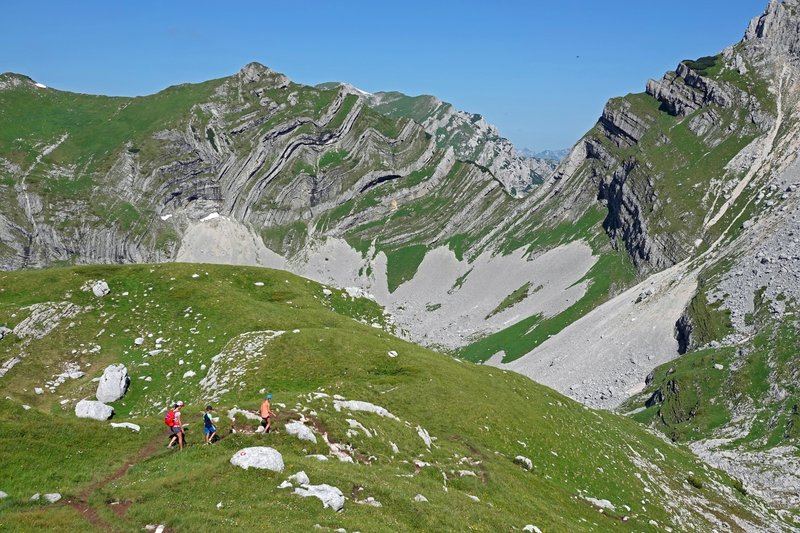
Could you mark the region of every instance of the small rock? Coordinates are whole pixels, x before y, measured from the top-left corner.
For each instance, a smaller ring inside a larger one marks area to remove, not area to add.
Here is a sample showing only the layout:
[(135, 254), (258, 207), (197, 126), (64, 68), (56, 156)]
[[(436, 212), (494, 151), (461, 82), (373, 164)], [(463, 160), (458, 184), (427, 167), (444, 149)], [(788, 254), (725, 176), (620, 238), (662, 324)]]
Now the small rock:
[(529, 524), (524, 527), (522, 531), (526, 532), (541, 533), (542, 533), (540, 529), (536, 526), (531, 524)]
[(393, 350), (392, 350), (387, 353), (387, 355), (391, 358), (395, 358), (398, 356), (398, 352)]
[(300, 485), (310, 485), (310, 479), (304, 471), (300, 471), (295, 474), (289, 477), (287, 481), (295, 482)]
[(142, 337), (138, 337), (134, 340), (134, 344), (138, 346), (142, 345), (143, 344), (145, 339)]
[(184, 373), (183, 376), (184, 379), (194, 377), (196, 374), (196, 372), (189, 370)]
[(110, 423), (110, 424), (112, 428), (126, 428), (131, 430), (135, 432), (139, 432), (140, 431), (140, 427), (139, 425), (127, 422), (121, 423), (112, 423), (114, 422)]
[(0, 500), (8, 497), (8, 494), (2, 491), (0, 491)]
[(41, 497), (40, 493), (35, 493), (30, 499), (30, 501), (39, 501), (40, 497)]
[(514, 463), (522, 466), (525, 470), (529, 470), (529, 471), (533, 469), (533, 465), (532, 460), (522, 455), (514, 457)]
[(417, 432), (419, 436), (425, 443), (428, 449), (430, 449), (432, 444), (432, 439), (426, 429), (422, 428), (421, 426), (417, 426)]
[(263, 287), (264, 285), (264, 283), (262, 282), (255, 282), (254, 285), (258, 287)]
[(722, 370), (724, 369), (724, 365), (720, 364), (716, 363), (718, 364), (714, 364), (714, 368), (718, 370)]
[(420, 494), (418, 494), (414, 497), (414, 501), (417, 502), (428, 502), (428, 499), (424, 496)]
[(96, 297), (101, 297), (105, 296), (110, 293), (110, 289), (106, 281), (100, 280), (94, 283), (91, 288), (93, 293)]
[(382, 504), (373, 497), (367, 497), (366, 499), (362, 500), (355, 500), (355, 503), (363, 505), (366, 505), (377, 508), (381, 508)]
[(311, 455), (306, 455), (307, 458), (312, 458), (321, 461), (328, 461), (328, 457), (324, 455), (318, 454), (313, 454)]
[(50, 503), (54, 503), (58, 502), (61, 498), (62, 497), (60, 493), (48, 493), (43, 495), (44, 499), (48, 501)]
[(44, 393), (44, 392), (43, 388), (39, 387), (35, 387), (34, 390), (35, 394), (39, 395), (43, 395)]

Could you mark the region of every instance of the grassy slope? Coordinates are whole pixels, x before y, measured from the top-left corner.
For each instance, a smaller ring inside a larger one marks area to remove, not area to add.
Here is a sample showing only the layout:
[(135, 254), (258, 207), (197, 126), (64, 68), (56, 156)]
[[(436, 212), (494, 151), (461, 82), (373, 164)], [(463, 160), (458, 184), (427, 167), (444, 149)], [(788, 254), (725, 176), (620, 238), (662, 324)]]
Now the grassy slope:
[[(73, 499), (156, 439), (164, 433), (159, 409), (178, 396), (188, 402), (185, 420), (191, 423), (190, 442), (198, 443), (200, 411), (208, 398), (198, 385), (201, 369), (232, 338), (241, 333), (268, 329), (288, 331), (269, 343), (218, 405), (256, 408), (261, 388), (268, 387), (278, 405), (278, 427), (303, 412), (336, 441), (354, 445), (357, 464), (308, 460), (305, 453), (326, 453), (323, 444), (302, 443), (282, 431), (266, 436), (232, 434), (213, 447), (191, 446), (182, 454), (157, 448), (152, 456), (139, 460), (126, 475), (85, 494), (102, 519), (122, 531), (136, 531), (148, 523), (165, 523), (178, 531), (230, 526), (251, 530), (262, 525), (265, 515), (276, 530), (306, 530), (315, 524), (364, 530), (505, 530), (533, 523), (547, 531), (656, 529), (649, 521), (675, 525), (671, 505), (693, 508), (689, 514), (702, 530), (709, 526), (695, 508), (703, 507), (721, 519), (750, 514), (740, 506), (753, 501), (731, 490), (733, 481), (699, 463), (687, 453), (641, 430), (634, 422), (608, 413), (594, 412), (521, 376), (457, 361), (400, 340), (329, 309), (333, 307), (368, 318), (381, 312), (373, 303), (348, 301), (335, 293), (327, 303), (321, 286), (282, 272), (251, 268), (175, 264), (148, 266), (74, 268), (0, 274), (0, 324), (16, 324), (28, 313), (22, 308), (37, 302), (68, 300), (91, 308), (25, 349), (30, 355), (0, 380), (0, 396), (13, 398), (0, 408), (2, 488), (11, 495), (0, 503), (0, 523), (13, 532), (81, 522), (69, 507), (28, 503), (31, 493), (58, 491)], [(128, 364), (133, 383), (126, 397), (114, 404), (117, 419), (143, 424), (142, 434), (108, 428), (106, 423), (75, 419), (71, 403), (95, 392), (91, 379), (116, 360)], [(380, 510), (348, 501), (342, 514), (323, 509), (316, 499), (303, 499), (275, 488), (284, 478), (302, 468), (314, 483), (333, 483), (349, 496), (356, 486), (364, 487), (358, 497), (373, 496), (384, 505)], [(282, 453), (288, 469), (283, 475), (235, 469), (227, 461), (241, 446), (272, 445)], [(336, 413), (328, 399), (310, 400), (306, 394), (321, 388), (332, 394), (377, 403), (401, 418), (400, 422), (363, 413)], [(38, 397), (32, 392), (68, 360), (79, 362), (89, 374)], [(166, 353), (144, 358), (143, 352), (153, 349), (154, 337), (136, 350), (132, 339), (146, 333), (165, 337)], [(113, 292), (102, 300), (78, 289), (86, 280), (106, 278)], [(377, 433), (373, 438), (346, 435), (350, 416)], [(18, 352), (22, 341), (12, 335), (0, 342), (0, 360)], [(580, 496), (611, 500), (617, 510), (602, 512)], [(420, 424), (437, 439), (429, 452), (415, 431)], [(518, 453), (532, 458), (534, 469), (528, 473), (511, 461)], [(112, 501), (131, 502), (123, 521), (113, 511)], [(417, 457), (431, 464), (417, 471), (409, 461)], [(80, 349), (98, 343), (101, 351), (82, 355)], [(194, 378), (179, 378), (187, 367), (199, 372)], [(412, 502), (418, 492), (428, 497), (430, 504)], [(458, 477), (457, 470), (473, 470), (477, 477)], [(701, 480), (703, 489), (686, 483), (689, 476)], [(225, 435), (231, 423), (223, 418), (220, 432)], [(401, 452), (392, 455), (390, 442), (396, 443)], [(389, 349), (399, 351), (397, 359), (386, 356)], [(22, 411), (21, 402), (34, 406), (30, 412)], [(687, 501), (705, 497), (711, 504)]]
[[(800, 347), (797, 322), (794, 318), (794, 306), (789, 306), (783, 318), (777, 319), (770, 314), (769, 305), (757, 298), (755, 311), (752, 317), (755, 333), (748, 341), (738, 347), (701, 348), (655, 370), (654, 379), (642, 394), (629, 400), (621, 409), (630, 410), (639, 407), (657, 391), (661, 391), (662, 400), (632, 416), (637, 420), (656, 427), (676, 441), (683, 442), (716, 437), (719, 431), (752, 418), (751, 423), (740, 436), (728, 444), (732, 448), (762, 450), (784, 445), (795, 446), (800, 442), (800, 418), (796, 409), (800, 402), (800, 392), (796, 378), (800, 365), (796, 355)], [(705, 341), (717, 340), (728, 331), (717, 324), (724, 315), (703, 313), (713, 327), (701, 329)], [(775, 386), (785, 394), (778, 395), (771, 388)]]

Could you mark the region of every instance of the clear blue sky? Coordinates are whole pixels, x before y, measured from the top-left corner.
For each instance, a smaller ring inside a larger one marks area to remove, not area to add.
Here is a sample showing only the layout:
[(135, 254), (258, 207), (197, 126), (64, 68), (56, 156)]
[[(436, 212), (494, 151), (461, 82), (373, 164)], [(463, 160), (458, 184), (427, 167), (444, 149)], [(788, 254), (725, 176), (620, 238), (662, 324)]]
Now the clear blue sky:
[(659, 77), (682, 59), (714, 54), (741, 38), (749, 20), (762, 12), (767, 0), (580, 0), (516, 1), (494, 0), (407, 0), (403, 2), (314, 0), (254, 1), (49, 1), (4, 2), (0, 27), (0, 71), (22, 72), (47, 85), (66, 90), (117, 95), (145, 95), (177, 83), (202, 81), (232, 74), (249, 61), (259, 61), (301, 83), (314, 84), (326, 81), (347, 81), (367, 91), (397, 90), (410, 94), (434, 94), (464, 110), (481, 113), (518, 146), (539, 149), (568, 147), (595, 123), (608, 97), (642, 91), (648, 78)]

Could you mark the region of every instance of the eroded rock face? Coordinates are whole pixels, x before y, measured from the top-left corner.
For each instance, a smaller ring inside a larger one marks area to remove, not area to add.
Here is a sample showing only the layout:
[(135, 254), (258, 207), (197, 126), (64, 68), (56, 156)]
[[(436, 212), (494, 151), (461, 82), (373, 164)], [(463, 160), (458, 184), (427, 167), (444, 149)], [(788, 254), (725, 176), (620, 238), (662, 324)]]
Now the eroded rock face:
[(69, 302), (47, 302), (35, 304), (25, 308), (30, 310), (30, 315), (13, 329), (14, 334), (21, 338), (31, 337), (35, 339), (40, 339), (52, 332), (59, 324), (62, 320), (72, 318), (82, 312), (82, 308)]
[(268, 470), (275, 472), (283, 472), (284, 468), (284, 464), (282, 456), (278, 451), (270, 447), (251, 447), (242, 449), (235, 453), (230, 460), (230, 463), (241, 468), (246, 469), (252, 468)]
[(97, 388), (96, 396), (99, 401), (104, 403), (117, 401), (123, 397), (127, 391), (130, 383), (127, 368), (122, 364), (115, 364), (107, 367), (104, 371)]
[(80, 400), (75, 407), (75, 415), (80, 418), (88, 418), (96, 420), (103, 421), (110, 419), (114, 413), (114, 408), (99, 401), (87, 400)]

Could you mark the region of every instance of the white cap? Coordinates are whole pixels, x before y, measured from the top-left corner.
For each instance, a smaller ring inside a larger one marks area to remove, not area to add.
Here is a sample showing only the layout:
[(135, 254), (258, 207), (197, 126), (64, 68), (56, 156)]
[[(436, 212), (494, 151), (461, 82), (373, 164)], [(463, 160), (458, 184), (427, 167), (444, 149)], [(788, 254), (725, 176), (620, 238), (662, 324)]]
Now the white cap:
[(176, 405), (180, 407), (183, 406), (184, 406), (184, 402), (179, 400), (179, 401), (176, 402)]

